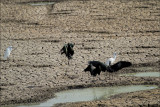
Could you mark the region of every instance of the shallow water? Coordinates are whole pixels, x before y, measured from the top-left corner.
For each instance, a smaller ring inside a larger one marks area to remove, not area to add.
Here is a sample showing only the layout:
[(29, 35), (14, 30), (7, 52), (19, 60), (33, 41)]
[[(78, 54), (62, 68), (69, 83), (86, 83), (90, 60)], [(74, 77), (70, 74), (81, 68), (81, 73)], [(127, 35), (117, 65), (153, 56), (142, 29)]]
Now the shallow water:
[(133, 92), (135, 91), (146, 90), (157, 88), (158, 88), (157, 86), (153, 85), (131, 85), (129, 86), (122, 86), (106, 87), (96, 87), (80, 89), (75, 89), (64, 91), (60, 91), (62, 92), (55, 93), (56, 97), (48, 100), (45, 102), (44, 102), (37, 104), (33, 104), (12, 106), (13, 107), (50, 107), (54, 105), (54, 104), (61, 103), (72, 102), (89, 101), (99, 100), (108, 99), (110, 96), (122, 93)]
[(139, 72), (135, 73), (130, 73), (122, 74), (119, 76), (131, 76), (144, 77), (160, 77), (160, 72)]

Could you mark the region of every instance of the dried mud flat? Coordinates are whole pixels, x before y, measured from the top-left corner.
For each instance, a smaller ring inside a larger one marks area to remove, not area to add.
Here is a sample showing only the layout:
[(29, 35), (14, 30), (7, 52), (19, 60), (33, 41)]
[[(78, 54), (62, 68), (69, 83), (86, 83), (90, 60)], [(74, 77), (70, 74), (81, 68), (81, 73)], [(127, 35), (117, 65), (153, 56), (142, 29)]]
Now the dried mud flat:
[[(142, 71), (136, 68), (145, 67), (152, 67), (147, 71), (160, 71), (159, 66), (160, 62), (159, 58), (160, 56), (159, 52), (160, 48), (159, 42), (160, 42), (159, 30), (160, 21), (159, 23), (160, 15), (160, 1), (156, 0), (143, 0), (145, 1), (137, 0), (82, 0), (48, 0), (56, 2), (54, 4), (46, 5), (38, 5), (34, 6), (29, 4), (34, 2), (31, 0), (1, 0), (1, 18), (0, 23), (1, 27), (1, 67), (0, 78), (1, 76), (0, 85), (1, 93), (0, 95), (1, 105), (3, 105), (43, 101), (54, 96), (54, 93), (63, 90), (75, 88), (81, 88), (97, 86), (108, 86), (138, 84), (144, 84), (151, 85), (149, 84), (159, 85), (159, 78), (155, 77), (132, 77), (118, 76), (118, 74), (130, 72), (140, 72)], [(127, 94), (122, 94), (115, 96), (108, 100), (101, 101), (61, 104), (57, 106), (108, 106), (155, 106), (160, 105), (159, 98), (160, 88), (152, 90), (136, 92)], [(89, 73), (82, 72), (87, 65), (87, 62), (91, 60), (97, 60), (105, 62), (107, 58), (111, 57), (115, 50), (118, 54), (116, 61), (124, 60), (132, 62), (134, 66), (122, 70), (114, 74), (109, 74), (106, 72), (101, 73), (101, 75), (96, 77), (91, 77)], [(69, 65), (67, 60), (64, 55), (60, 55), (59, 51), (64, 44), (70, 42), (75, 42), (75, 54)], [(9, 61), (4, 61), (3, 56), (5, 49), (10, 45), (16, 48), (13, 50)], [(35, 3), (41, 0), (34, 0)]]

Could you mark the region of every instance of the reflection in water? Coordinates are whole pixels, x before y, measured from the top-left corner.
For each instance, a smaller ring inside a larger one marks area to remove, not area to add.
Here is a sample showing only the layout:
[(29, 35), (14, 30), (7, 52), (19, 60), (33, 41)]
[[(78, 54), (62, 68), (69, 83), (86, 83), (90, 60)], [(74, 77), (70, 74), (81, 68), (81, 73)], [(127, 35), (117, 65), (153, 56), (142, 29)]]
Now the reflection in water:
[(136, 73), (132, 73), (122, 74), (119, 76), (131, 76), (144, 77), (160, 77), (160, 72), (140, 72)]
[(51, 107), (55, 104), (59, 103), (74, 102), (86, 101), (101, 100), (106, 99), (112, 95), (123, 93), (136, 91), (152, 89), (157, 88), (157, 86), (149, 85), (150, 86), (142, 85), (132, 85), (128, 86), (123, 86), (107, 87), (96, 87), (90, 88), (78, 89), (74, 89), (60, 92), (56, 93), (56, 97), (49, 100), (45, 102), (36, 105), (30, 104), (31, 105), (18, 106), (14, 106), (17, 107)]

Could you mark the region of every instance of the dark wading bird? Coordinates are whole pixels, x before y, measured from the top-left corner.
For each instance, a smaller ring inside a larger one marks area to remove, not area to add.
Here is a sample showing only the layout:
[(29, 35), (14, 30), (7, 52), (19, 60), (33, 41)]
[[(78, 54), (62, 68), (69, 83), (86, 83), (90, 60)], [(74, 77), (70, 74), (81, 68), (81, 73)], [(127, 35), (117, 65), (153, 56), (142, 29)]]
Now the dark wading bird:
[(88, 64), (89, 64), (85, 70), (84, 68), (85, 73), (86, 71), (90, 71), (90, 73), (92, 76), (96, 76), (98, 73), (100, 76), (101, 71), (105, 72), (106, 71), (111, 73), (116, 72), (121, 69), (127, 67), (131, 66), (132, 65), (131, 62), (124, 61), (120, 61), (113, 65), (108, 66), (103, 63), (99, 61), (89, 61)]
[(102, 71), (101, 66), (97, 65), (99, 66), (96, 67), (91, 64), (87, 65), (89, 66), (83, 71), (87, 72), (85, 71), (90, 71), (90, 73), (92, 76), (96, 76), (98, 73), (100, 76), (101, 69)]
[(66, 43), (60, 51), (61, 54), (65, 54), (68, 59), (68, 63), (69, 65), (69, 60), (72, 59), (73, 54), (74, 56), (74, 52), (73, 48), (75, 44), (69, 43), (67, 45)]
[(85, 73), (86, 71), (90, 71), (90, 73), (92, 76), (96, 76), (98, 73), (100, 76), (101, 71), (105, 72), (107, 70), (107, 66), (103, 63), (99, 61), (89, 61), (88, 64), (89, 64), (85, 70), (84, 68)]

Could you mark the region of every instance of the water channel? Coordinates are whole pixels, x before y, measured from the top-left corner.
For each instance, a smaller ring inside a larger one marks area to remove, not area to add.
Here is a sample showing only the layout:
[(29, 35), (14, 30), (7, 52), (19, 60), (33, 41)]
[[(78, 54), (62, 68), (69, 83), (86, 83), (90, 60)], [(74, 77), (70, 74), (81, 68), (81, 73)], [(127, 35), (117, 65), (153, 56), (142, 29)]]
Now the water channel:
[(128, 86), (122, 86), (106, 87), (95, 87), (89, 88), (77, 89), (73, 89), (59, 92), (55, 93), (56, 97), (50, 99), (44, 102), (35, 104), (31, 104), (17, 105), (3, 106), (6, 107), (51, 107), (56, 104), (59, 103), (73, 102), (90, 101), (101, 100), (108, 99), (110, 96), (122, 93), (132, 92), (136, 91), (147, 90), (151, 89), (158, 88), (158, 86), (152, 85), (130, 85)]

